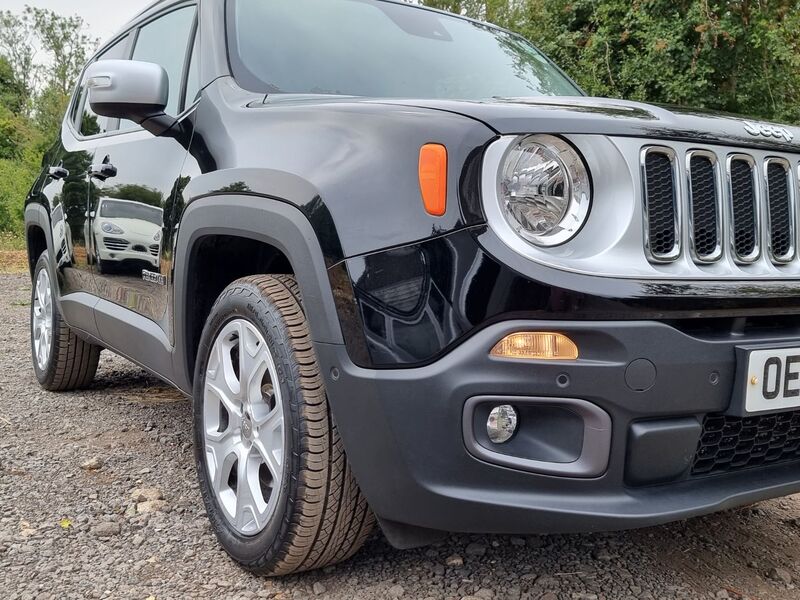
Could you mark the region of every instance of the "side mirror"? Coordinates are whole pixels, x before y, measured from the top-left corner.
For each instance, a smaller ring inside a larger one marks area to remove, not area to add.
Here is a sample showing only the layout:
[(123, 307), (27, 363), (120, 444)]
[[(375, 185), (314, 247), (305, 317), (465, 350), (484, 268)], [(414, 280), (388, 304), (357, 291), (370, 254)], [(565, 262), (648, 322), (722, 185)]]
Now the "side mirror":
[(92, 109), (96, 114), (107, 117), (125, 119), (136, 122), (155, 135), (161, 135), (176, 123), (175, 119), (165, 114), (169, 93), (169, 82), (167, 73), (160, 65), (146, 62), (126, 60), (107, 60), (94, 62), (86, 71), (86, 83), (89, 93), (88, 100)]

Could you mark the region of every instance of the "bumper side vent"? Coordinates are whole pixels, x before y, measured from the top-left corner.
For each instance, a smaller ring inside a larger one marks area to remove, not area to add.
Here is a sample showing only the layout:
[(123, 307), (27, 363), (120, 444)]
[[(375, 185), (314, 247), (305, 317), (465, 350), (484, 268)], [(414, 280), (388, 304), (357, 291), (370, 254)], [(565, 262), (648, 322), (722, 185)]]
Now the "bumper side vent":
[(717, 164), (715, 156), (709, 153), (694, 152), (690, 154), (687, 162), (688, 170), (692, 247), (694, 258), (699, 262), (712, 262), (718, 260), (721, 256), (722, 251), (721, 236), (721, 203), (717, 172)]
[(731, 158), (728, 171), (731, 212), (733, 219), (731, 228), (733, 248), (737, 262), (746, 263), (754, 262), (758, 258), (760, 251), (758, 240), (758, 221), (755, 166), (751, 157), (739, 155)]
[(646, 225), (646, 248), (653, 262), (669, 262), (675, 260), (680, 253), (679, 215), (677, 197), (674, 152), (667, 148), (651, 147), (644, 150), (642, 163), (644, 194), (644, 205)]
[(778, 159), (769, 159), (766, 164), (766, 182), (769, 231), (769, 248), (770, 258), (777, 263), (790, 262), (795, 256), (794, 231), (794, 218), (791, 168), (788, 162)]

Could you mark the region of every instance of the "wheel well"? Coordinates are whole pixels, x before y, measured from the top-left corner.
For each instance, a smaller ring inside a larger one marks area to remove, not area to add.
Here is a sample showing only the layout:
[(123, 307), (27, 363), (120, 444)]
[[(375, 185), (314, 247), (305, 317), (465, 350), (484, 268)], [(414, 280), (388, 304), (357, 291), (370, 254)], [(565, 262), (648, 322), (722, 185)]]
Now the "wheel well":
[(232, 282), (246, 276), (260, 274), (294, 274), (293, 270), (287, 256), (276, 247), (253, 239), (226, 235), (210, 235), (199, 239), (192, 248), (187, 271), (189, 275), (186, 284), (186, 320), (185, 325), (187, 358), (190, 377), (193, 376), (196, 357), (203, 328), (214, 303), (223, 290)]
[(37, 226), (32, 226), (27, 229), (26, 237), (28, 254), (29, 269), (32, 277), (37, 262), (42, 253), (47, 249), (47, 243), (45, 234), (42, 228)]

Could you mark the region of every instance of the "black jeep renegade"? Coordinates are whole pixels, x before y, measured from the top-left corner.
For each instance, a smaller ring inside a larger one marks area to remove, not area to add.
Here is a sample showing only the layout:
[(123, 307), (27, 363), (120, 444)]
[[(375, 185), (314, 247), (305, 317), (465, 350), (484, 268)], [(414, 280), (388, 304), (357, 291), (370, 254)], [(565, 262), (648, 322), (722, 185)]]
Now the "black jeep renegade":
[(39, 382), (50, 391), (90, 385), (103, 348), (128, 358), (193, 397), (196, 463), (203, 499), (218, 539), (232, 557), (255, 572), (277, 575), (328, 565), (353, 555), (377, 522), (393, 545), (407, 547), (433, 541), (445, 531), (504, 533), (573, 532), (652, 525), (800, 491), (800, 268), (797, 203), (800, 130), (700, 112), (589, 97), (526, 40), (485, 23), (390, 0), (161, 0), (135, 18), (88, 64), (24, 209), (33, 289), (31, 328), (33, 364)]

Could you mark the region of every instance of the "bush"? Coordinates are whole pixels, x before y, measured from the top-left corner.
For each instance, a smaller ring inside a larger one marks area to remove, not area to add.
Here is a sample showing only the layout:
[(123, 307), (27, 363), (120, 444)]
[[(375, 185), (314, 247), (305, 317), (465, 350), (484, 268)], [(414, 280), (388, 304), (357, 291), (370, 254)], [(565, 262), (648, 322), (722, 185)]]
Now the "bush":
[(23, 224), (23, 206), (26, 196), (39, 172), (40, 166), (39, 154), (35, 149), (31, 148), (25, 152), (24, 156), (17, 160), (5, 159), (0, 159), (0, 231), (22, 232)]

